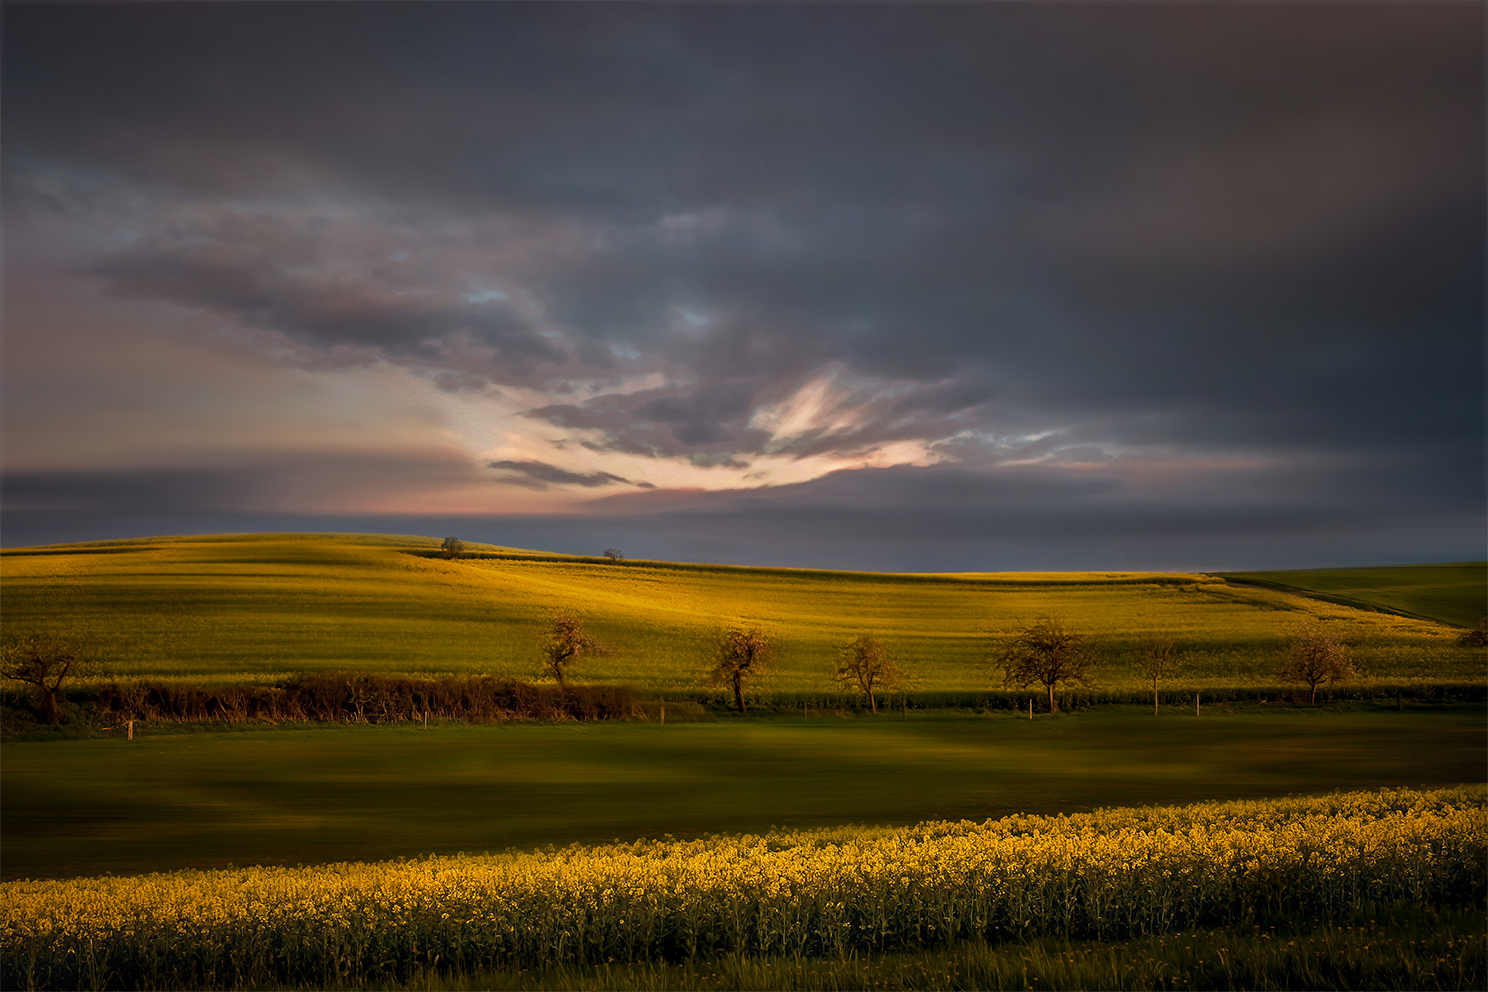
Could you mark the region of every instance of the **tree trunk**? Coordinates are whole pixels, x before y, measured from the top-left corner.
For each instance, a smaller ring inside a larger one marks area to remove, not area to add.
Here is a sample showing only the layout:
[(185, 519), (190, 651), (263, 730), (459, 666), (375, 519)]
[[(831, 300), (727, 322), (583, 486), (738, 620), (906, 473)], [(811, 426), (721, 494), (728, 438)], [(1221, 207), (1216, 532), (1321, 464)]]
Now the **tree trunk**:
[(1313, 683), (1311, 687), (1311, 694), (1310, 705), (1315, 705), (1316, 701), (1316, 695), (1317, 687), (1318, 683)]
[(1158, 714), (1159, 701), (1158, 696), (1158, 680), (1154, 677), (1154, 715), (1157, 716)]
[(1047, 684), (1048, 696), (1049, 712), (1052, 714), (1057, 712), (1054, 694), (1054, 684), (1052, 683)]
[(733, 675), (733, 686), (738, 710), (742, 715), (746, 712), (744, 700), (742, 694), (742, 688), (741, 684), (742, 674), (736, 671)]
[(868, 691), (870, 702), (870, 709), (872, 714), (875, 715), (877, 714), (875, 697), (871, 687)]
[(58, 724), (62, 722), (61, 712), (56, 697), (57, 690), (43, 686), (39, 694), (43, 716), (49, 723)]

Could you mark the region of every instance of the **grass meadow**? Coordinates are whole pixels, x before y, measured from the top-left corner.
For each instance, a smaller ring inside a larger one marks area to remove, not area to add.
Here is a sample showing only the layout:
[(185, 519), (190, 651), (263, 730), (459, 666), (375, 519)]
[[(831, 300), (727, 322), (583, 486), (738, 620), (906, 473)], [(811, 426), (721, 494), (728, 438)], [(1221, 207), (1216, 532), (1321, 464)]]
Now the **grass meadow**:
[(1028, 720), (1003, 710), (986, 716), (964, 711), (844, 716), (723, 718), (710, 723), (598, 723), (408, 726), (306, 726), (191, 733), (191, 725), (146, 725), (134, 742), (107, 739), (9, 743), (5, 747), (4, 877), (8, 878), (145, 872), (169, 868), (379, 859), (564, 844), (853, 823), (910, 824), (927, 819), (983, 819), (1022, 812), (1052, 814), (1118, 806), (1479, 781), (1488, 740), (1480, 707), (1413, 705), (1398, 713), (1392, 704), (1316, 710), (1245, 706), (1166, 710), (1159, 718), (1139, 706), (1113, 706)]
[(1431, 565), (1224, 573), (1227, 577), (1290, 592), (1298, 592), (1365, 609), (1384, 609), (1464, 627), (1472, 627), (1488, 614), (1488, 594), (1484, 594), (1485, 567), (1482, 561)]

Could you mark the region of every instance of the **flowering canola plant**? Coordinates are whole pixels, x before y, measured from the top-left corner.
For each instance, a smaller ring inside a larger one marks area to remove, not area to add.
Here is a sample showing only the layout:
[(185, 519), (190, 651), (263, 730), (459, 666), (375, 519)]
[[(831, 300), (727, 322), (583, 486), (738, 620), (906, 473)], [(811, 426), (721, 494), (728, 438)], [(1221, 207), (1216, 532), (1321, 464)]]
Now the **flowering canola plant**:
[(928, 946), (979, 935), (994, 939), (1037, 934), (1107, 939), (1278, 919), (1338, 917), (1400, 900), (1441, 905), (1480, 905), (1488, 891), (1488, 788), (1467, 786), (1429, 791), (1395, 790), (1174, 807), (1114, 809), (1066, 816), (1014, 816), (986, 822), (934, 822), (906, 828), (850, 827), (630, 843), (534, 852), (288, 868), (268, 867), (2, 884), (1, 983), (5, 988), (353, 984), (404, 978), (417, 968), (625, 961), (731, 952), (809, 955)]

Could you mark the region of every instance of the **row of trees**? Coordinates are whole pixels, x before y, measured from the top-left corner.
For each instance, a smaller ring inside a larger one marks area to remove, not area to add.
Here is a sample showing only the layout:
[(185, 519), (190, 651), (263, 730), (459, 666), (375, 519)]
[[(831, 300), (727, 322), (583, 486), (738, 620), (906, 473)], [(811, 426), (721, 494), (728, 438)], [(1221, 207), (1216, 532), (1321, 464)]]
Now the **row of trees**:
[[(1002, 672), (1002, 686), (1022, 688), (1039, 685), (1046, 691), (1050, 713), (1057, 709), (1055, 693), (1062, 686), (1094, 686), (1094, 660), (1087, 638), (1054, 619), (1045, 618), (1018, 631), (994, 663)], [(1313, 704), (1320, 684), (1346, 681), (1353, 673), (1353, 665), (1344, 644), (1309, 625), (1302, 630), (1276, 675), (1284, 681), (1308, 686)], [(876, 694), (905, 685), (905, 674), (876, 636), (861, 633), (839, 647), (835, 678), (843, 687), (864, 693), (873, 713), (877, 714)], [(712, 673), (715, 683), (731, 687), (739, 712), (745, 712), (744, 685), (767, 666), (772, 645), (759, 629), (730, 629), (721, 637)], [(563, 687), (570, 667), (586, 654), (608, 654), (606, 647), (583, 635), (581, 621), (569, 612), (553, 616), (543, 647), (543, 663)], [(1172, 638), (1154, 637), (1143, 640), (1135, 656), (1134, 667), (1153, 684), (1154, 713), (1158, 712), (1161, 680), (1177, 673), (1179, 658), (1176, 642)], [(1487, 620), (1458, 639), (1464, 646), (1479, 646), (1488, 641)], [(446, 558), (457, 558), (463, 553), (463, 542), (448, 536), (442, 546)], [(602, 553), (613, 564), (625, 559), (622, 551), (611, 546)]]
[[(1020, 629), (993, 660), (1004, 687), (1042, 686), (1047, 694), (1049, 712), (1057, 711), (1056, 690), (1062, 687), (1094, 686), (1094, 657), (1089, 640), (1056, 620), (1047, 618)], [(51, 724), (62, 721), (59, 693), (65, 680), (78, 675), (84, 659), (76, 643), (31, 636), (5, 643), (0, 675), (32, 687), (39, 714)], [(863, 693), (875, 714), (879, 694), (907, 686), (907, 674), (878, 637), (860, 633), (839, 647), (834, 677), (844, 688)], [(746, 712), (745, 690), (769, 665), (774, 652), (770, 638), (758, 628), (733, 628), (721, 635), (713, 654), (711, 674), (714, 683), (731, 689), (738, 711)], [(1314, 704), (1319, 686), (1348, 680), (1354, 671), (1346, 646), (1314, 627), (1304, 627), (1277, 673), (1282, 680), (1308, 686)], [(610, 654), (610, 649), (585, 633), (581, 619), (571, 612), (559, 612), (548, 621), (541, 648), (543, 665), (566, 690), (571, 669), (586, 656)], [(1137, 669), (1153, 683), (1155, 713), (1158, 707), (1160, 681), (1175, 674), (1180, 658), (1173, 639), (1148, 639), (1134, 657)]]
[[(1095, 659), (1089, 639), (1054, 619), (1046, 618), (1020, 629), (993, 660), (1004, 688), (1040, 686), (1046, 691), (1049, 712), (1057, 712), (1056, 690), (1062, 687), (1093, 687)], [(834, 678), (844, 688), (865, 694), (872, 712), (876, 714), (878, 694), (906, 686), (908, 676), (878, 637), (861, 633), (839, 646)], [(1345, 645), (1312, 626), (1303, 627), (1276, 675), (1285, 682), (1307, 685), (1314, 704), (1319, 686), (1348, 680), (1355, 672)], [(769, 666), (774, 645), (759, 628), (733, 628), (722, 634), (715, 650), (711, 674), (714, 684), (731, 689), (739, 713), (747, 712), (744, 693), (747, 684)], [(550, 619), (542, 649), (543, 663), (563, 687), (573, 664), (586, 655), (611, 653), (608, 648), (584, 634), (580, 618), (566, 611)], [(1160, 680), (1178, 674), (1180, 658), (1176, 642), (1170, 638), (1149, 638), (1143, 641), (1133, 660), (1134, 667), (1153, 684), (1155, 714), (1159, 710)]]
[[(1094, 658), (1088, 640), (1056, 620), (1046, 618), (1018, 632), (1000, 657), (1004, 686), (1026, 687), (1037, 684), (1046, 688), (1050, 713), (1056, 711), (1055, 690), (1061, 686), (1094, 686)], [(1309, 624), (1299, 632), (1276, 674), (1284, 682), (1306, 685), (1310, 691), (1310, 701), (1315, 704), (1319, 685), (1347, 681), (1355, 672), (1346, 645)], [(1152, 682), (1155, 714), (1159, 706), (1159, 685), (1162, 679), (1177, 674), (1181, 663), (1177, 645), (1172, 638), (1154, 637), (1143, 640), (1132, 661), (1137, 671)]]
[[(731, 689), (737, 710), (746, 713), (745, 688), (768, 667), (773, 655), (773, 644), (759, 628), (735, 629), (725, 631), (717, 644), (710, 673), (714, 683)], [(859, 635), (840, 648), (836, 677), (842, 685), (866, 693), (872, 712), (877, 713), (877, 693), (898, 687), (904, 679), (903, 672), (891, 658), (881, 642), (872, 635)], [(541, 647), (543, 666), (565, 687), (572, 668), (582, 657), (612, 653), (607, 647), (584, 633), (581, 620), (573, 613), (563, 612), (553, 616), (547, 625)]]

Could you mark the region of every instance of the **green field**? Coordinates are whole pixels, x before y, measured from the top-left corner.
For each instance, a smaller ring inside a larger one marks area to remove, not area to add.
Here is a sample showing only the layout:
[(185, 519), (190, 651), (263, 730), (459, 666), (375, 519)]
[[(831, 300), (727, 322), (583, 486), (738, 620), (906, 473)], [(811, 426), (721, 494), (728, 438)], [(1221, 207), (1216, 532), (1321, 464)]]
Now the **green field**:
[(1019, 812), (1072, 812), (1098, 807), (1325, 792), (1334, 789), (1481, 781), (1487, 736), (1478, 707), (1362, 706), (1346, 711), (1211, 707), (1201, 717), (1174, 708), (1157, 717), (1137, 707), (1115, 706), (1030, 721), (1003, 711), (987, 717), (964, 712), (819, 718), (757, 717), (665, 726), (641, 723), (412, 727), (343, 726), (188, 734), (167, 725), (139, 739), (12, 743), (5, 745), (3, 867), (5, 878), (155, 871), (171, 868), (357, 860), (727, 831), (853, 823), (912, 823), (927, 819), (981, 819)]
[(1303, 593), (1350, 606), (1381, 609), (1463, 627), (1472, 627), (1488, 614), (1488, 562), (1466, 562), (1453, 564), (1223, 573), (1225, 577), (1285, 591)]
[[(1458, 645), (1463, 609), (1481, 599), (1482, 566), (1269, 573), (1238, 576), (1154, 573), (899, 575), (598, 560), (479, 545), (459, 561), (437, 557), (438, 539), (344, 535), (246, 535), (141, 540), (4, 551), (4, 635), (73, 638), (101, 668), (90, 680), (162, 680), (185, 684), (270, 683), (299, 673), (482, 674), (541, 681), (537, 646), (547, 618), (571, 609), (609, 650), (572, 673), (579, 682), (633, 686), (668, 703), (672, 717), (599, 722), (212, 725), (143, 721), (133, 742), (93, 713), (63, 731), (42, 731), (7, 708), (0, 868), (5, 879), (87, 877), (228, 866), (317, 864), (713, 834), (725, 849), (741, 834), (854, 824), (898, 825), (1367, 788), (1481, 783), (1488, 736), (1481, 705), (1425, 701), (1484, 681), (1486, 652)], [(396, 987), (1031, 987), (1039, 984), (1184, 987), (1225, 981), (1259, 986), (1478, 987), (1483, 973), (1479, 917), (1455, 904), (1417, 908), (1446, 924), (1299, 919), (1287, 944), (1241, 928), (1117, 941), (936, 944), (853, 958), (689, 957), (544, 968), (430, 964), (415, 953), (368, 966)], [(1093, 641), (1103, 699), (1143, 694), (1130, 662), (1144, 636), (1173, 637), (1183, 665), (1163, 684), (1169, 698), (1201, 690), (1205, 707), (1104, 705), (1034, 718), (971, 704), (1000, 682), (988, 661), (1015, 630), (1046, 615), (1061, 619)], [(790, 711), (808, 696), (826, 704), (839, 690), (831, 678), (837, 647), (857, 633), (876, 633), (911, 674), (918, 707), (873, 716), (839, 703)], [(1266, 704), (1289, 644), (1304, 624), (1323, 628), (1350, 646), (1360, 698), (1313, 708)], [(714, 639), (731, 625), (759, 626), (777, 649), (758, 712), (743, 718), (678, 697), (704, 698)], [(81, 957), (41, 955), (65, 986), (107, 986), (108, 974), (83, 976)], [(186, 945), (170, 924), (141, 919), (168, 958)], [(290, 984), (314, 988), (337, 982), (307, 974)], [(19, 987), (49, 984), (16, 971)]]
[(1155, 633), (1175, 637), (1186, 662), (1177, 684), (1207, 690), (1274, 684), (1274, 670), (1300, 624), (1322, 625), (1351, 645), (1364, 686), (1483, 680), (1484, 654), (1456, 646), (1457, 630), (1441, 623), (1362, 610), (1271, 589), (1234, 586), (1215, 576), (1160, 573), (1095, 573), (907, 575), (633, 562), (613, 565), (587, 559), (475, 546), (473, 556), (451, 562), (432, 556), (440, 543), (434, 538), (304, 535), (250, 535), (125, 541), (6, 551), (0, 558), (5, 636), (57, 632), (81, 639), (116, 677), (268, 682), (292, 673), (319, 670), (415, 673), (484, 673), (535, 678), (538, 632), (553, 611), (572, 608), (614, 653), (589, 660), (574, 678), (589, 682), (632, 683), (646, 691), (681, 692), (703, 688), (713, 640), (729, 624), (758, 625), (776, 642), (779, 658), (763, 691), (829, 692), (836, 647), (853, 634), (872, 631), (889, 644), (921, 690), (975, 691), (993, 684), (987, 659), (1013, 630), (1051, 615), (1090, 635), (1100, 648), (1099, 683), (1108, 689), (1141, 688), (1127, 661), (1142, 636)]

